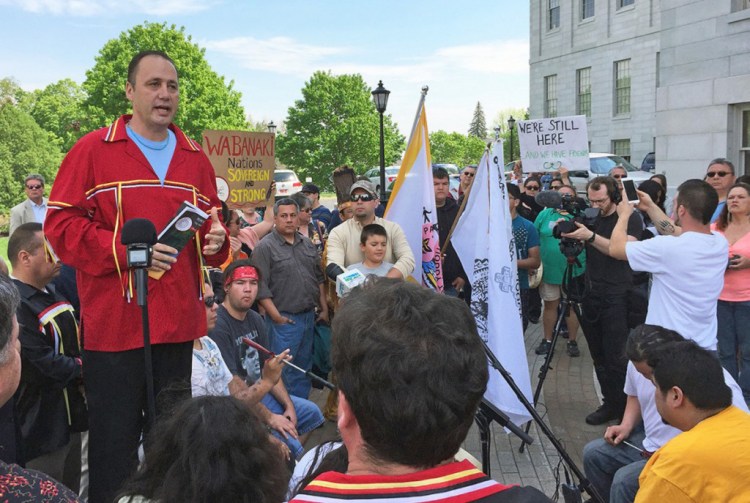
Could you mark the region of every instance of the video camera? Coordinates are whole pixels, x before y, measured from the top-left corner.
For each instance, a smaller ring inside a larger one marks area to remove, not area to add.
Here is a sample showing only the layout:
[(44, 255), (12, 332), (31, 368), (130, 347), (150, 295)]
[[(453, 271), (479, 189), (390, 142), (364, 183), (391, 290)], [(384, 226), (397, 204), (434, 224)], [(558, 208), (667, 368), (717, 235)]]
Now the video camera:
[(561, 209), (567, 212), (574, 217), (570, 220), (559, 222), (553, 229), (553, 236), (560, 240), (560, 249), (564, 256), (571, 258), (579, 255), (583, 250), (585, 246), (584, 242), (571, 238), (562, 237), (562, 234), (573, 232), (578, 228), (576, 222), (583, 225), (591, 230), (595, 229), (599, 222), (600, 212), (599, 208), (587, 208), (583, 209), (575, 197), (568, 194), (562, 195)]

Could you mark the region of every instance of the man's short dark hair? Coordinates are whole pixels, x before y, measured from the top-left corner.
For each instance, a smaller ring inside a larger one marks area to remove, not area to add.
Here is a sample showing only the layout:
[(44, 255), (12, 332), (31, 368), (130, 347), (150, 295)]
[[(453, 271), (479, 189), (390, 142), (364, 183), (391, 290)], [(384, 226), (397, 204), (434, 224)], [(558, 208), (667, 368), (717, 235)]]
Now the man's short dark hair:
[(450, 177), (449, 173), (448, 172), (445, 168), (439, 167), (437, 167), (432, 170), (433, 175), (433, 179), (449, 179)]
[(298, 209), (304, 208), (312, 205), (312, 200), (302, 192), (298, 192), (291, 195), (290, 198), (297, 203)]
[(725, 158), (716, 158), (712, 160), (708, 164), (707, 168), (707, 172), (711, 165), (718, 164), (723, 165), (729, 168), (732, 174), (734, 175), (735, 173), (735, 168), (733, 163), (729, 160)]
[(386, 238), (386, 243), (388, 238), (386, 230), (382, 225), (373, 223), (374, 224), (369, 224), (363, 227), (361, 234), (360, 241), (362, 245), (366, 244), (367, 240), (372, 236), (381, 236)]
[(519, 199), (521, 194), (520, 188), (515, 184), (511, 183), (507, 183), (509, 184), (506, 184), (507, 191), (511, 197), (516, 198), (514, 199)]
[(167, 60), (174, 66), (177, 72), (176, 65), (174, 62), (165, 52), (156, 50), (148, 50), (144, 51), (141, 51), (132, 58), (128, 66), (127, 81), (133, 86), (137, 85), (135, 79), (139, 64), (142, 59), (149, 56), (157, 56)]
[(297, 212), (299, 212), (300, 206), (295, 200), (290, 197), (284, 197), (275, 202), (274, 207), (274, 215), (278, 215), (279, 207), (282, 206), (290, 205), (294, 206)]
[(634, 362), (645, 362), (657, 351), (666, 344), (672, 342), (684, 341), (685, 339), (677, 332), (657, 325), (643, 324), (633, 329), (628, 336), (625, 348), (627, 358)]
[(679, 186), (675, 208), (679, 206), (684, 206), (690, 216), (705, 225), (709, 223), (716, 208), (719, 200), (716, 190), (703, 180), (695, 179), (691, 179), (684, 182)]
[(8, 361), (8, 357), (14, 349), (9, 343), (12, 334), (14, 317), (20, 302), (20, 295), (14, 283), (7, 275), (0, 273), (0, 365), (4, 365)]
[(43, 228), (41, 223), (33, 222), (28, 222), (19, 226), (15, 229), (8, 242), (8, 257), (13, 267), (17, 264), (18, 256), (20, 251), (24, 250), (30, 253), (34, 253), (39, 247), (43, 245), (43, 239), (39, 239), (37, 233), (41, 232)]
[(374, 278), (371, 282), (352, 291), (334, 318), (331, 357), (339, 386), (359, 424), (366, 454), (375, 462), (391, 462), (419, 468), (432, 467), (455, 455), (472, 424), (477, 407), (485, 391), (488, 378), (487, 360), (471, 313), (464, 301), (439, 294), (415, 284), (386, 278)]
[(664, 394), (673, 387), (678, 387), (696, 408), (703, 410), (724, 409), (732, 404), (732, 393), (725, 381), (724, 375), (720, 362), (715, 355), (701, 347), (693, 341), (668, 342), (648, 360), (648, 365), (652, 368), (655, 383)]

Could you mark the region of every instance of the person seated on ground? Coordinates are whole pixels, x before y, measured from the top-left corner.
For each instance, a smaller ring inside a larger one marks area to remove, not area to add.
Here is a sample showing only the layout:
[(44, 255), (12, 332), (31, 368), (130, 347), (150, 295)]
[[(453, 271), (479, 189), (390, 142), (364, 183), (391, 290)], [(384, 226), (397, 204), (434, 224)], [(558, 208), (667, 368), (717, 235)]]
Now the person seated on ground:
[(233, 397), (202, 396), (184, 401), (171, 416), (166, 416), (155, 426), (151, 440), (145, 447), (145, 462), (120, 491), (118, 503), (223, 502), (277, 503), (283, 501), (289, 474), (282, 457), (275, 445), (270, 441), (265, 426), (241, 401)]
[(365, 501), (395, 499), (402, 501), (510, 501), (513, 497), (528, 496), (525, 501), (551, 501), (535, 488), (502, 485), (488, 478), (468, 461), (455, 462), (454, 458), (469, 430), (488, 381), (487, 359), (470, 310), (463, 301), (434, 292), (413, 283), (374, 277), (362, 287), (354, 289), (333, 320), (332, 362), (339, 384), (338, 427), (349, 455), (346, 473), (330, 471), (317, 476), (291, 501), (298, 502)]
[(376, 216), (375, 210), (379, 203), (373, 184), (366, 180), (354, 182), (350, 189), (354, 210), (354, 218), (336, 227), (329, 235), (326, 253), (326, 271), (329, 277), (333, 279), (350, 265), (362, 261), (363, 257), (360, 247), (362, 229), (365, 225), (376, 223), (384, 227), (388, 235), (387, 249), (384, 259), (394, 264), (393, 268), (389, 271), (388, 276), (394, 278), (405, 279), (413, 272), (415, 265), (415, 259), (405, 235), (399, 224)]
[(635, 502), (666, 502), (673, 503), (707, 501), (715, 502), (726, 501), (746, 502), (750, 500), (750, 414), (732, 405), (732, 392), (725, 382), (725, 375), (716, 356), (691, 341), (669, 343), (648, 361), (653, 370), (656, 409), (664, 421), (683, 431), (652, 455), (640, 475), (640, 487)]
[(346, 269), (350, 270), (355, 269), (361, 272), (365, 275), (386, 276), (393, 266), (390, 262), (384, 261), (387, 245), (387, 233), (384, 227), (378, 224), (370, 224), (363, 227), (360, 240), (360, 248), (364, 256), (364, 261), (352, 264)]
[[(626, 408), (621, 423), (607, 428), (603, 437), (590, 442), (584, 447), (583, 458), (585, 474), (605, 502), (617, 503), (632, 502), (638, 490), (638, 478), (649, 457), (681, 431), (663, 422), (657, 411), (654, 398), (655, 387), (651, 380), (653, 371), (647, 362), (661, 349), (671, 343), (686, 340), (675, 331), (658, 326), (643, 324), (633, 330), (628, 337), (625, 350), (629, 360), (624, 390), (627, 396)], [(740, 408), (747, 410), (742, 397), (742, 391), (732, 377), (725, 370), (724, 381), (732, 391), (732, 401)]]
[(253, 405), (258, 414), (271, 429), (273, 434), (287, 445), (296, 459), (304, 453), (302, 445), (311, 431), (319, 427), (325, 420), (316, 404), (308, 400), (290, 395), (279, 375), (282, 369), (276, 368), (269, 374), (268, 366), (281, 367), (284, 361), (290, 359), (288, 349), (272, 357), (257, 350), (248, 344), (247, 339), (267, 349), (270, 345), (265, 324), (260, 315), (250, 309), (257, 295), (260, 278), (258, 270), (245, 259), (231, 263), (224, 273), (224, 284), (225, 298), (218, 310), (215, 328), (209, 332), (209, 336), (216, 344), (227, 367), (232, 374), (232, 378), (228, 385), (230, 393)]
[[(0, 408), (11, 400), (18, 386), (21, 376), (21, 346), (18, 338), (20, 329), (16, 314), (21, 302), (20, 294), (8, 275), (0, 274)], [(43, 473), (35, 470), (25, 469), (16, 464), (10, 464), (0, 461), (0, 495), (4, 502), (19, 502), (42, 501), (53, 503), (73, 503), (79, 501), (78, 496), (65, 486)]]

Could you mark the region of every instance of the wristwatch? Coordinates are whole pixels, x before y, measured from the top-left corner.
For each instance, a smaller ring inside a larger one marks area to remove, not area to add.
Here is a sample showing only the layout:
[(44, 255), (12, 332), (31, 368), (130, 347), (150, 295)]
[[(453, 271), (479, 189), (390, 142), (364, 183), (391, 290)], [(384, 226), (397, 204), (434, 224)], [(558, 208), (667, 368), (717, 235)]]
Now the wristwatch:
[(596, 235), (596, 233), (592, 231), (592, 235), (588, 240), (587, 238), (586, 243), (593, 243), (595, 239)]

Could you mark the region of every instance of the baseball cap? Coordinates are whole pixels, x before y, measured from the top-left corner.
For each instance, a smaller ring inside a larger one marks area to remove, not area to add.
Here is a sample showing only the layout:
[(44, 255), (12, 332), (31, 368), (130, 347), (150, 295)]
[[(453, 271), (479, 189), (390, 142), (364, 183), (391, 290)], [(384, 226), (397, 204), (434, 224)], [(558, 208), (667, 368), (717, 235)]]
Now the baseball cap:
[(319, 194), (320, 192), (318, 186), (312, 183), (307, 183), (302, 186), (300, 192), (307, 193)]
[(351, 187), (349, 192), (351, 196), (356, 189), (363, 189), (371, 195), (377, 197), (378, 195), (375, 190), (374, 184), (368, 180), (361, 180), (354, 183)]

